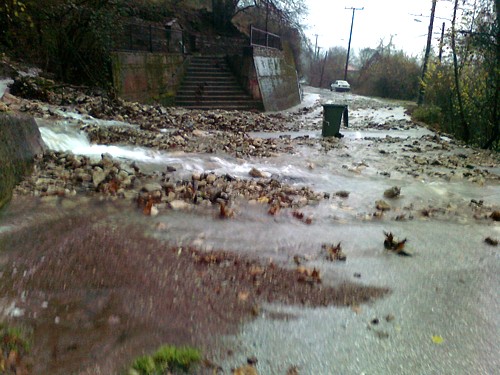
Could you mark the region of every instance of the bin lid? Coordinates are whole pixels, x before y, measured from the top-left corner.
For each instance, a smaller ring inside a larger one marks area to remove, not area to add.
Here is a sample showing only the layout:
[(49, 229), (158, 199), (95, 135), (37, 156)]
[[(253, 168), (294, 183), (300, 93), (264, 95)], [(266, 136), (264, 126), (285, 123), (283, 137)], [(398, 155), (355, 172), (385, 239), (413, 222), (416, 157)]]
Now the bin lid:
[(325, 108), (337, 108), (341, 107), (343, 108), (347, 107), (347, 105), (339, 104), (323, 104), (321, 105)]

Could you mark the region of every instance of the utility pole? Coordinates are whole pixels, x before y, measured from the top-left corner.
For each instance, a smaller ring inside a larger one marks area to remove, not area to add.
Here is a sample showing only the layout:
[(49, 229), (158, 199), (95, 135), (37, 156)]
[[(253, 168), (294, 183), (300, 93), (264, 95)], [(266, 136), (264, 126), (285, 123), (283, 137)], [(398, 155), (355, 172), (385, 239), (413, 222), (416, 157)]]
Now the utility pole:
[(430, 20), (428, 31), (428, 35), (426, 48), (422, 72), (421, 81), (418, 98), (417, 103), (418, 106), (421, 106), (423, 103), (425, 92), (425, 76), (427, 71), (428, 63), (431, 47), (433, 28), (434, 17), (437, 0), (432, 0), (432, 4)]
[(355, 12), (357, 10), (362, 10), (365, 8), (353, 8), (355, 7), (347, 8), (347, 7), (344, 9), (352, 9), (352, 18), (350, 32), (348, 47), (347, 54), (345, 69), (344, 76), (344, 80), (347, 80), (348, 63), (349, 63), (350, 50), (352, 35), (353, 27)]
[(324, 70), (325, 66), (328, 55), (328, 51), (326, 51), (322, 66), (321, 71), (319, 86), (321, 89), (322, 85)]

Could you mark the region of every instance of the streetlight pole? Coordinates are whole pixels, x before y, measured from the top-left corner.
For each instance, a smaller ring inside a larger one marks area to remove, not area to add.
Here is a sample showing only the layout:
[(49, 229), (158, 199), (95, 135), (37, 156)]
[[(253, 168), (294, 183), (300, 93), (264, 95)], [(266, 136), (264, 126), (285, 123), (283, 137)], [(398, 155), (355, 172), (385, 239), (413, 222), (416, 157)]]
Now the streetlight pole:
[(352, 18), (348, 46), (346, 62), (344, 76), (344, 80), (347, 80), (348, 63), (349, 63), (350, 50), (352, 35), (353, 27), (355, 12), (357, 10), (362, 10), (365, 8), (353, 8), (355, 7), (347, 8), (347, 7), (344, 9), (352, 9)]

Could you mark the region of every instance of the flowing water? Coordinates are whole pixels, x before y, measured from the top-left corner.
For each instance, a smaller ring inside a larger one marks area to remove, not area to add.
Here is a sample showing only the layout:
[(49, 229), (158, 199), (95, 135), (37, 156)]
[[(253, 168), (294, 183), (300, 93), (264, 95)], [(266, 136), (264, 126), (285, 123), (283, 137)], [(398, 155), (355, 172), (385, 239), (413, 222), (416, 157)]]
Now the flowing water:
[[(393, 289), (390, 296), (358, 310), (331, 308), (308, 310), (276, 305), (265, 306), (263, 315), (243, 327), (239, 336), (223, 338), (224, 343), (236, 349), (230, 358), (220, 353), (220, 362), (225, 369), (244, 363), (246, 357), (255, 355), (259, 360), (257, 367), (261, 374), (284, 374), (289, 366), (296, 365), (302, 374), (495, 374), (500, 367), (499, 293), (499, 251), (483, 243), (485, 236), (500, 238), (500, 226), (491, 220), (476, 220), (470, 203), (473, 199), (497, 208), (500, 202), (499, 181), (477, 181), (452, 173), (443, 179), (444, 169), (440, 164), (428, 169), (437, 173), (408, 173), (419, 168), (412, 162), (420, 153), (438, 158), (473, 153), (471, 149), (459, 146), (444, 151), (435, 148), (430, 130), (410, 124), (402, 107), (353, 95), (310, 89), (306, 96), (309, 104), (319, 101), (349, 104), (350, 127), (340, 129), (344, 136), (330, 152), (308, 144), (297, 146), (296, 153), (269, 158), (248, 158), (244, 160), (224, 155), (162, 152), (132, 145), (116, 146), (91, 144), (84, 133), (79, 130), (80, 124), (135, 126), (129, 124), (103, 121), (66, 112), (59, 121), (37, 119), (43, 139), (48, 148), (98, 158), (105, 152), (123, 160), (134, 160), (147, 170), (164, 171), (167, 165), (176, 165), (178, 176), (188, 176), (194, 171), (207, 171), (247, 178), (249, 170), (254, 167), (284, 183), (296, 186), (310, 186), (313, 190), (330, 194), (330, 198), (300, 211), (314, 219), (311, 226), (297, 220), (289, 213), (275, 216), (267, 215), (266, 207), (235, 201), (236, 218), (227, 221), (213, 220), (209, 213), (168, 211), (153, 218), (131, 216), (130, 220), (149, 220), (152, 235), (183, 245), (245, 252), (286, 262), (295, 254), (306, 255), (314, 266), (321, 268), (325, 283), (349, 280)], [(321, 107), (317, 108), (302, 119), (310, 126), (301, 132), (251, 133), (255, 137), (284, 137), (321, 141)], [(408, 247), (415, 256), (407, 258), (393, 256), (383, 251), (383, 231), (390, 231), (409, 240)], [(321, 244), (342, 242), (348, 261), (341, 264), (327, 263), (317, 258)], [(384, 191), (393, 186), (401, 187), (401, 198), (389, 201), (393, 209), (380, 218), (374, 218), (375, 201), (382, 199)], [(6, 230), (25, 216), (8, 211), (0, 228)], [(294, 318), (288, 320), (274, 320), (265, 314), (273, 311), (285, 312)], [(340, 190), (349, 192), (349, 198), (334, 196)], [(444, 338), (442, 345), (431, 341), (434, 335)], [(430, 216), (421, 216), (422, 209), (436, 212)], [(498, 172), (498, 166), (488, 166), (490, 172)], [(371, 323), (375, 317), (381, 322), (376, 326)], [(411, 151), (417, 144), (423, 151)], [(383, 320), (391, 314), (395, 320)]]

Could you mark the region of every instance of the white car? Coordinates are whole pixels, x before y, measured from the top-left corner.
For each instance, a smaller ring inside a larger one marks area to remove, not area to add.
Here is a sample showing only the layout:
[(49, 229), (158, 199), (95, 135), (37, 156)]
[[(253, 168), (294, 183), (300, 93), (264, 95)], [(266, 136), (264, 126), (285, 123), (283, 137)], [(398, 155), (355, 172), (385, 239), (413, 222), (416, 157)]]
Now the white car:
[(331, 92), (332, 91), (350, 91), (350, 85), (347, 81), (343, 80), (336, 80), (335, 82), (330, 85)]

